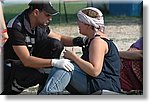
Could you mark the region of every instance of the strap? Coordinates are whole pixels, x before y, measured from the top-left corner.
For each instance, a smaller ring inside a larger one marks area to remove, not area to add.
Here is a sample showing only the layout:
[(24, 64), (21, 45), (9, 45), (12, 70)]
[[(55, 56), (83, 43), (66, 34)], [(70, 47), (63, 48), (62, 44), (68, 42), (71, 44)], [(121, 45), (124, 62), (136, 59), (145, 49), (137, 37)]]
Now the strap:
[(96, 37), (102, 37), (100, 35), (96, 34), (95, 34), (93, 38), (91, 38), (88, 44), (88, 46), (89, 46), (92, 40)]

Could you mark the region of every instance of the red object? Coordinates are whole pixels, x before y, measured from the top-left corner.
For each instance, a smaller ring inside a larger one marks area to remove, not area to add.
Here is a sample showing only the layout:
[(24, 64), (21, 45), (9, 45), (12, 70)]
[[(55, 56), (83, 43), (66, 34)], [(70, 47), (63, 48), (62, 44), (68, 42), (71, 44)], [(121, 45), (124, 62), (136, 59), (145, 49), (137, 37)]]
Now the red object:
[(7, 29), (5, 29), (1, 31), (2, 33), (3, 34), (7, 32)]
[(121, 87), (124, 91), (139, 90), (143, 90), (143, 60), (131, 60), (122, 58), (121, 61), (122, 59), (121, 72), (121, 81), (120, 79), (121, 83)]

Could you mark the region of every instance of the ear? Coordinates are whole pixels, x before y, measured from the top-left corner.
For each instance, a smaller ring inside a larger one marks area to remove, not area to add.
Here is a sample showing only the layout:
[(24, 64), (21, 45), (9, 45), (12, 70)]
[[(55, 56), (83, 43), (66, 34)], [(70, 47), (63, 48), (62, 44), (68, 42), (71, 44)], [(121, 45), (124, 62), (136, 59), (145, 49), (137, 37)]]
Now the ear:
[(38, 16), (40, 12), (38, 9), (34, 9), (33, 12), (34, 16)]

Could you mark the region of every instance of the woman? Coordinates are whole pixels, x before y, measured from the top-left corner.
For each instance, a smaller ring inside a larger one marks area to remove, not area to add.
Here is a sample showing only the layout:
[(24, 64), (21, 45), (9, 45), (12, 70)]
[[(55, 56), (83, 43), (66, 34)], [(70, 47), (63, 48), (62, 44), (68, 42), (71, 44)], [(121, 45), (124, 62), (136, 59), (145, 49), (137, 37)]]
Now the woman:
[(122, 61), (121, 68), (121, 75), (120, 73), (121, 79), (120, 78), (121, 85), (121, 89), (124, 91), (130, 92), (129, 93), (133, 91), (138, 90), (142, 92), (143, 90), (143, 37), (141, 37), (134, 43), (133, 43), (127, 51), (122, 51), (118, 52), (120, 53), (121, 63)]
[(86, 36), (86, 38), (85, 42), (82, 46), (83, 54), (81, 58), (75, 54), (67, 50), (64, 53), (64, 57), (70, 59), (74, 65), (74, 69), (72, 72), (68, 72), (57, 68), (53, 68), (50, 73), (45, 86), (43, 90), (39, 93), (42, 94), (56, 94), (63, 91), (65, 89), (66, 89), (72, 94), (91, 94), (99, 90), (108, 90), (116, 92), (120, 92), (120, 79), (119, 81), (120, 75), (120, 59), (117, 48), (116, 47), (112, 41), (108, 38), (104, 32), (104, 22), (103, 15), (100, 10), (97, 9), (92, 7), (88, 7), (81, 10), (77, 13), (79, 30), (81, 34)]

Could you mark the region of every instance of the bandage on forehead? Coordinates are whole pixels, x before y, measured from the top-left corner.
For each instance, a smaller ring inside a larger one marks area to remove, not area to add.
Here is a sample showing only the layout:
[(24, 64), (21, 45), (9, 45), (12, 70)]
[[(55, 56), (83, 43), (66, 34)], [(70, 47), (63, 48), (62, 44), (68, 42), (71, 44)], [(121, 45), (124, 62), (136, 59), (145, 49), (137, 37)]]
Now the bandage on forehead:
[(104, 27), (104, 22), (103, 15), (100, 10), (96, 9), (98, 8), (91, 7), (87, 7), (89, 8), (85, 8), (79, 11), (77, 15), (79, 21), (83, 22), (83, 23), (91, 25), (98, 29), (101, 27)]

